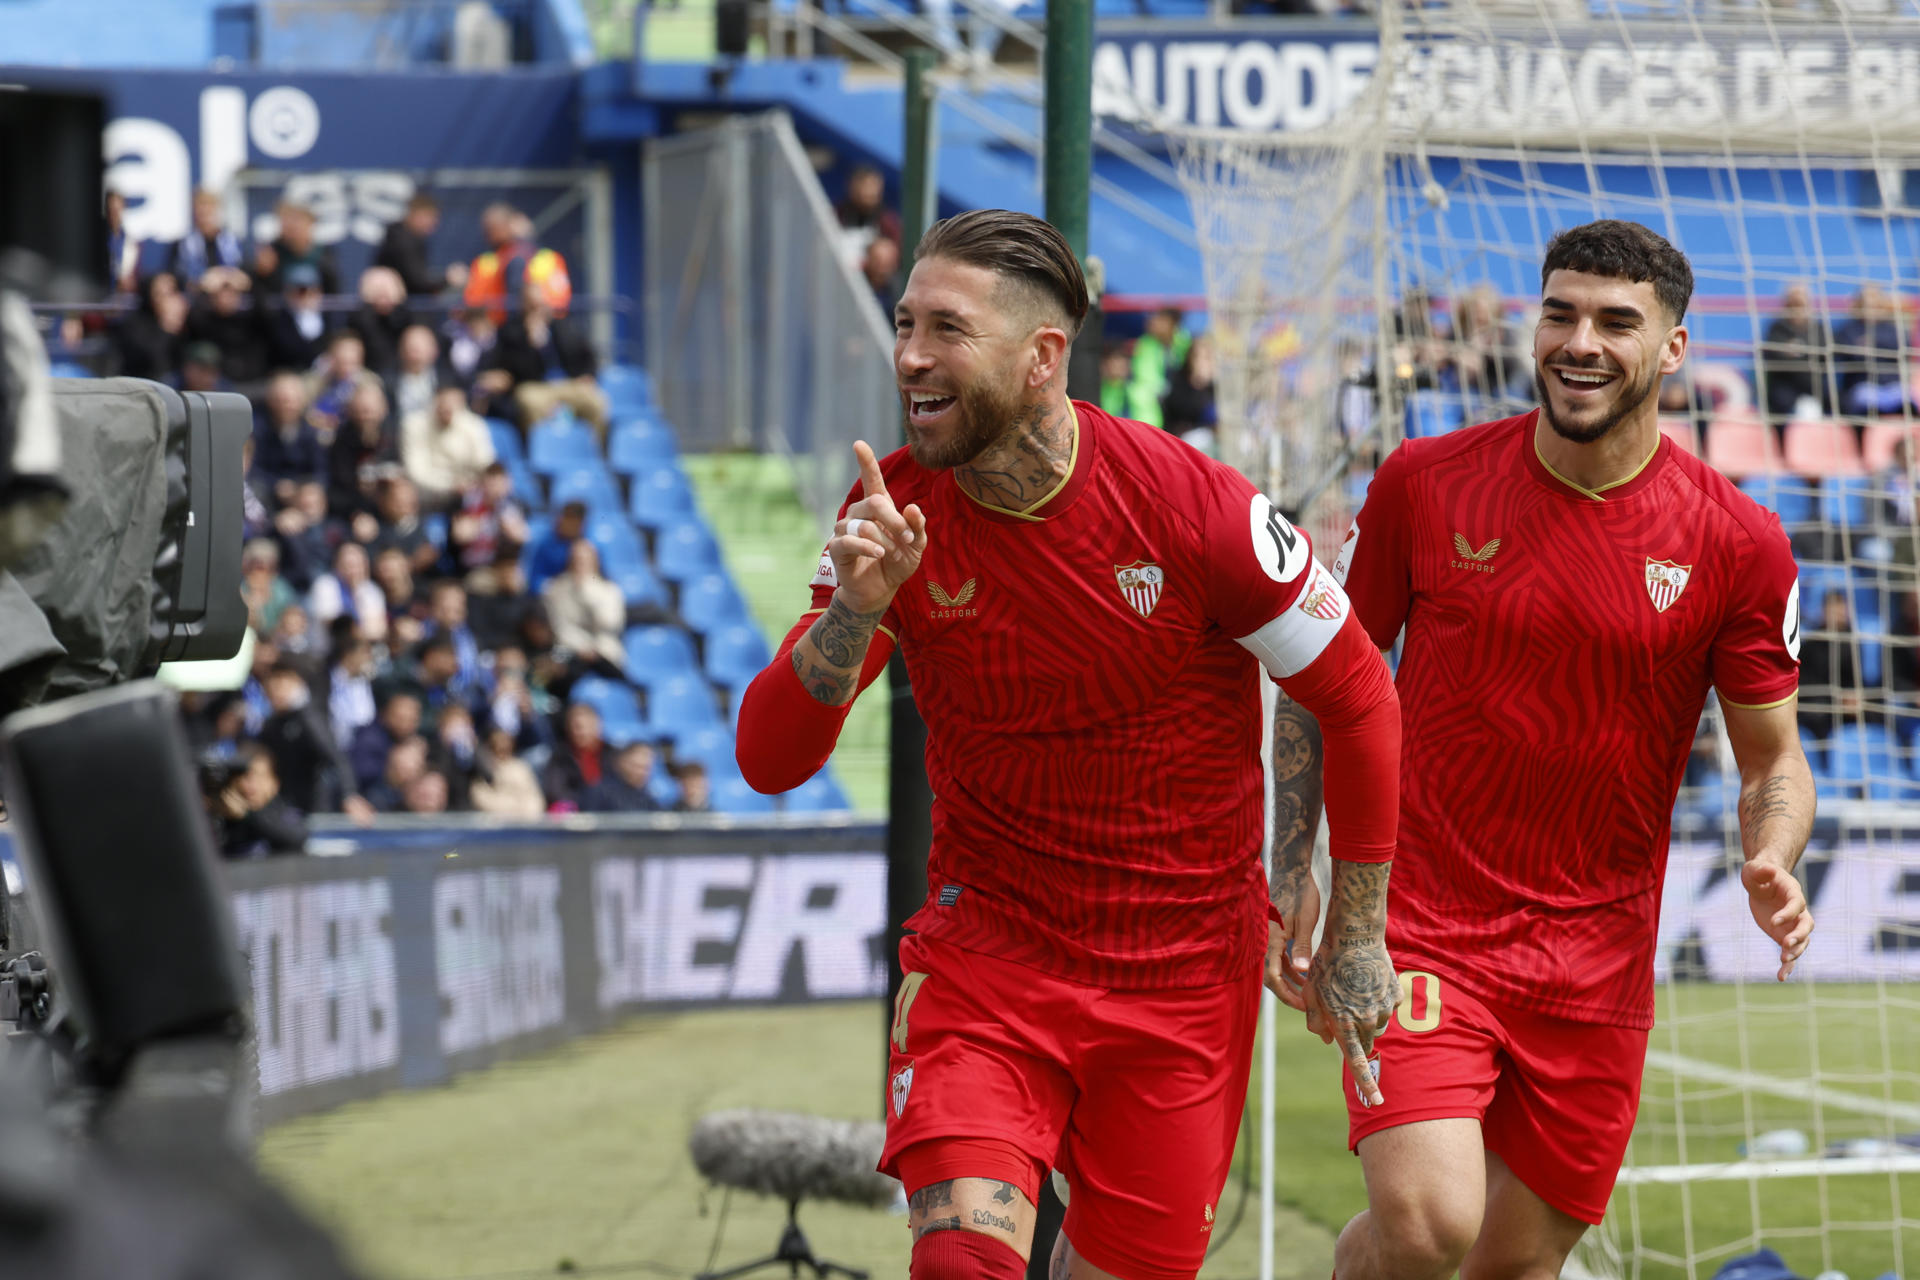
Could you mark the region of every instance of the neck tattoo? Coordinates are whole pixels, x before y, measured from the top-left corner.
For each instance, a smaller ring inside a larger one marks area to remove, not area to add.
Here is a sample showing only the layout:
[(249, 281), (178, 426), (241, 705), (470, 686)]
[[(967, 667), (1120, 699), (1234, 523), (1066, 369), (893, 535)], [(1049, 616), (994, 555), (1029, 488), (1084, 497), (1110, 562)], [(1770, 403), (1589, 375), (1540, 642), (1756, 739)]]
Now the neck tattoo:
[(1019, 409), (1008, 429), (977, 457), (955, 469), (956, 482), (976, 500), (1014, 511), (1025, 511), (1053, 492), (1070, 467), (1077, 423), (1069, 406), (1040, 403)]

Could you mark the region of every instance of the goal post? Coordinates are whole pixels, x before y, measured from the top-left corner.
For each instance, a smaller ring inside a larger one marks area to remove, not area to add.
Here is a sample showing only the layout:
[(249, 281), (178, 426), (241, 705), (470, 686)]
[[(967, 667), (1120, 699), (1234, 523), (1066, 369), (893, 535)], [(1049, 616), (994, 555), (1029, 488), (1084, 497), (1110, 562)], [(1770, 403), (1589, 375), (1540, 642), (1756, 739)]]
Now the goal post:
[[(1688, 363), (1668, 384), (1661, 429), (1781, 514), (1801, 566), (1803, 728), (1819, 782), (1821, 818), (1803, 870), (1820, 928), (1792, 983), (1782, 986), (1739, 892), (1738, 776), (1711, 702), (1676, 813), (1658, 947), (1658, 1011), (1635, 1137), (1606, 1223), (1589, 1234), (1568, 1269), (1573, 1276), (1708, 1278), (1729, 1258), (1772, 1247), (1802, 1276), (1838, 1269), (1857, 1279), (1920, 1267), (1920, 689), (1914, 454), (1920, 450), (1914, 297), (1920, 285), (1920, 22), (1890, 6), (1469, 0), (1410, 9), (1383, 4), (1371, 77), (1337, 102), (1317, 101), (1311, 60), (1235, 46), (1213, 61), (1215, 120), (1176, 118), (1170, 84), (1134, 81), (1130, 113), (1165, 134), (1193, 209), (1217, 354), (1220, 449), (1327, 547), (1337, 546), (1379, 459), (1401, 441), (1523, 411), (1533, 403), (1530, 339), (1545, 241), (1564, 227), (1607, 216), (1646, 223), (1686, 252), (1696, 275)], [(1275, 129), (1289, 110), (1308, 127)]]

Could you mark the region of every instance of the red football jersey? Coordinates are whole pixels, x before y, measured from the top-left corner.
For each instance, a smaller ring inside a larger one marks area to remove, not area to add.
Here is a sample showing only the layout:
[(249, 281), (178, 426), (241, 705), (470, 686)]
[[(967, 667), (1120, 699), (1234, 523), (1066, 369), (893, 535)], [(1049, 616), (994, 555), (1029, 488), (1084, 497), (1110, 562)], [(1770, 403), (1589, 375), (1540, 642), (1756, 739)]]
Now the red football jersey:
[[(964, 493), (949, 471), (927, 471), (899, 449), (880, 464), (896, 507), (917, 503), (928, 518), (928, 547), (919, 572), (899, 591), (881, 625), (900, 644), (928, 733), (926, 763), (934, 797), (928, 902), (907, 924), (927, 935), (1094, 985), (1130, 987), (1211, 985), (1245, 973), (1265, 945), (1261, 671), (1250, 644), (1284, 675), (1304, 671), (1347, 621), (1346, 597), (1297, 532), (1244, 477), (1163, 432), (1075, 401), (1079, 431), (1069, 473), (1052, 496), (1026, 514), (987, 505)], [(829, 604), (837, 578), (824, 553), (813, 583), (816, 609)]]
[(1382, 465), (1334, 566), (1360, 620), (1383, 649), (1407, 633), (1397, 677), (1404, 727), (1400, 836), (1389, 907), (1389, 945), (1401, 969), (1436, 964), (1478, 994), (1560, 1017), (1641, 1028), (1652, 1026), (1654, 947), (1673, 805), (1709, 688), (1739, 706), (1778, 705), (1797, 691), (1799, 635), (1798, 571), (1779, 521), (1717, 472), (1664, 439), (1638, 474), (1597, 494), (1554, 474), (1534, 444), (1537, 412), (1403, 445)]

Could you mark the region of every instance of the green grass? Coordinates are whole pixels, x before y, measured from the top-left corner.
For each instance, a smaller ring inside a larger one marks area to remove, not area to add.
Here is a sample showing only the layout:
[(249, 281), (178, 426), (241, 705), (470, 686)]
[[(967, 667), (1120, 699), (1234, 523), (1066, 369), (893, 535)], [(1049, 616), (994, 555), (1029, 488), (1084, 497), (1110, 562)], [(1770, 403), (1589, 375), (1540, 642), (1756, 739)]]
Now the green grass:
[[(689, 456), (682, 460), (702, 509), (722, 543), (729, 570), (745, 596), (770, 646), (776, 645), (811, 602), (808, 586), (826, 537), (799, 500), (785, 459), (769, 455), (721, 453)], [(854, 703), (829, 766), (857, 811), (884, 815), (888, 800), (888, 687), (884, 676)]]
[[(685, 1277), (705, 1267), (719, 1224), (720, 1195), (706, 1191), (685, 1153), (687, 1133), (700, 1114), (747, 1104), (859, 1119), (880, 1114), (885, 1012), (878, 1001), (769, 1010), (730, 1010), (644, 1017), (544, 1055), (470, 1074), (441, 1089), (394, 1094), (277, 1126), (264, 1137), (260, 1159), (270, 1175), (333, 1229), (373, 1276), (401, 1280), (551, 1275), (563, 1260), (586, 1272)], [(801, 1219), (818, 1254), (872, 1270), (876, 1279), (906, 1275), (910, 1244), (904, 1216), (830, 1205), (807, 1205)], [(770, 1201), (738, 1194), (732, 1199), (717, 1257), (721, 1266), (771, 1251), (784, 1210)], [(1284, 1214), (1277, 1237), (1280, 1277), (1320, 1279), (1331, 1267), (1331, 1238), (1295, 1215)], [(1208, 1280), (1244, 1280), (1257, 1274), (1258, 1204), (1248, 1203), (1245, 1219), (1202, 1273)], [(1222, 1197), (1222, 1215), (1231, 1215), (1237, 1190)]]

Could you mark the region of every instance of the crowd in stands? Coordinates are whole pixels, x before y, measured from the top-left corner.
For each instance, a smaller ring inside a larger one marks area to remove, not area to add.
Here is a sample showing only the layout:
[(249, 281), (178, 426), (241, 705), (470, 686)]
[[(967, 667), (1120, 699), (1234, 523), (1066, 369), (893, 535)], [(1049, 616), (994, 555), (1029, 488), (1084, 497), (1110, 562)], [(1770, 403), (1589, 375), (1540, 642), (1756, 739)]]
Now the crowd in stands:
[(417, 195), (354, 286), (358, 302), (344, 315), (325, 306), (344, 286), (331, 252), (315, 242), (312, 211), (283, 202), (272, 241), (254, 244), (226, 225), (224, 201), (207, 191), (195, 196), (191, 231), (161, 254), (128, 243), (111, 200), (113, 276), (138, 302), (110, 328), (102, 371), (152, 378), (183, 389), (237, 391), (254, 403), (257, 427), (246, 449), (243, 593), (250, 620), (251, 669), (238, 691), (184, 696), (187, 732), (203, 763), (209, 810), (229, 857), (302, 848), (307, 815), (478, 812), (525, 819), (553, 813), (706, 809), (710, 792), (701, 763), (664, 764), (656, 741), (605, 726), (594, 705), (568, 696), (585, 678), (632, 688), (621, 647), (629, 622), (662, 620), (653, 604), (637, 612), (601, 571), (583, 500), (565, 503), (549, 528), (528, 509), (535, 478), (512, 469), (535, 425), (574, 420), (604, 440), (611, 416), (594, 349), (567, 314), (572, 294), (563, 257), (534, 242), (529, 220), (505, 204), (484, 211), (485, 252), (469, 264), (435, 264), (428, 249), (440, 216), (431, 196)]

